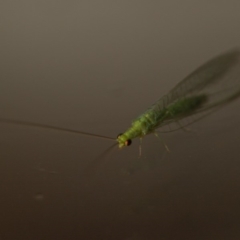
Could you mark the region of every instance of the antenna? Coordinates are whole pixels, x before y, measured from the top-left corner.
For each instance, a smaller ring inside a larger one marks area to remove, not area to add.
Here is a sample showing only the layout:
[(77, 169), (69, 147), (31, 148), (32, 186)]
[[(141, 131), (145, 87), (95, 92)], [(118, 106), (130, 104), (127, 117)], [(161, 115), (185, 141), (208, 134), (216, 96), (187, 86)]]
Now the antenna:
[(68, 129), (59, 127), (56, 127), (48, 125), (36, 123), (29, 122), (25, 121), (17, 120), (12, 120), (8, 119), (0, 118), (0, 122), (8, 124), (21, 125), (23, 126), (34, 127), (59, 131), (78, 134), (81, 135), (83, 135), (91, 137), (93, 137), (110, 140), (112, 141), (116, 141), (116, 139), (114, 138), (109, 137), (95, 134), (85, 132), (81, 131)]

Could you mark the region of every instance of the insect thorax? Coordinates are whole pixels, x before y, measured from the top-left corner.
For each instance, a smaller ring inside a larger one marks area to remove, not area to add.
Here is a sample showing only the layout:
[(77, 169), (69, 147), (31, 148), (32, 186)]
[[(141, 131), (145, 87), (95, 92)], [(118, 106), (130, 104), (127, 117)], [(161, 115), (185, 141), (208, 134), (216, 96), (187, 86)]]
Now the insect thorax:
[(122, 135), (127, 139), (133, 139), (137, 137), (142, 137), (147, 134), (148, 134), (154, 130), (158, 123), (158, 121), (156, 113), (149, 110), (147, 111), (134, 121), (132, 122), (132, 126)]

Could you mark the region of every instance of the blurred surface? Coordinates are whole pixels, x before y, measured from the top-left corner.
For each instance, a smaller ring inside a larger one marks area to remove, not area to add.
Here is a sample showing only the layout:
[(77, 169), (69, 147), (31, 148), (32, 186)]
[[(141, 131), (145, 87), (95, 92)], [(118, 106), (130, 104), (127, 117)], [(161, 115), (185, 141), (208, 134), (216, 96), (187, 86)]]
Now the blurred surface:
[[(180, 131), (161, 136), (171, 150), (169, 155), (155, 136), (143, 138), (142, 157), (138, 158), (139, 141), (135, 140), (132, 146), (121, 151), (113, 151), (91, 172), (86, 174), (86, 168), (111, 145), (111, 141), (47, 130), (0, 123), (0, 240), (81, 239), (150, 240), (159, 239), (240, 239), (239, 219), (240, 215), (240, 155), (239, 151), (240, 117), (238, 100), (207, 118), (191, 126), (192, 132), (188, 133)], [(229, 49), (240, 46), (240, 1), (222, 1), (138, 1), (26, 1), (19, 1), (5, 1), (0, 4), (0, 113), (0, 117), (46, 124), (89, 132), (114, 137), (125, 130), (133, 120), (161, 96), (165, 94), (184, 77), (209, 59)]]

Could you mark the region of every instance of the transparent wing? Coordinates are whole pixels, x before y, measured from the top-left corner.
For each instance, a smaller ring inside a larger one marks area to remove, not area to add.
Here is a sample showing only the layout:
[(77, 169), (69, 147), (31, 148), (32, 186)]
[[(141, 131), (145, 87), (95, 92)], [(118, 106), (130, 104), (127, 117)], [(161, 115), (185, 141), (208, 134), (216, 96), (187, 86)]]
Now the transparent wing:
[[(207, 101), (194, 111), (186, 115), (176, 118), (170, 119), (163, 121), (159, 124), (159, 128), (167, 125), (171, 125), (171, 128), (167, 131), (173, 131), (191, 124), (202, 118), (218, 108), (240, 96), (240, 68), (239, 59), (240, 53), (236, 50), (221, 55), (209, 61), (196, 70), (178, 84), (166, 95), (155, 103), (150, 109), (155, 111), (159, 111), (178, 101), (188, 97), (203, 94), (207, 96)], [(188, 121), (182, 122), (183, 119), (187, 119)], [(171, 124), (176, 122), (177, 124)]]
[[(234, 67), (238, 66), (239, 60), (239, 56), (240, 54), (238, 50), (234, 50), (221, 55), (209, 61), (201, 66), (175, 86), (167, 95), (168, 100), (168, 104), (182, 97), (187, 97), (188, 95), (192, 95), (206, 88), (209, 89), (209, 87), (214, 86), (220, 82), (226, 82), (227, 78), (229, 81), (230, 71), (233, 71)], [(235, 79), (231, 79), (231, 81), (233, 80)]]

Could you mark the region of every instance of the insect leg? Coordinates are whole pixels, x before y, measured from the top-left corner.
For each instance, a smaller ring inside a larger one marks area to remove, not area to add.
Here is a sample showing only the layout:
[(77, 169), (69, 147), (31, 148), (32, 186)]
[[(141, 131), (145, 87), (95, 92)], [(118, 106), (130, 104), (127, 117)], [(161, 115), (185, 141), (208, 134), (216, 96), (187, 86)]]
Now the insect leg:
[(154, 134), (157, 138), (158, 136), (158, 139), (160, 139), (164, 146), (167, 151), (167, 152), (171, 152), (170, 151), (168, 147), (164, 141), (163, 142), (162, 137), (161, 139), (156, 131), (155, 130)]
[(141, 157), (142, 153), (142, 139), (144, 138), (140, 137), (139, 140), (140, 138), (139, 151), (139, 159)]
[(180, 121), (176, 121), (176, 122), (179, 126), (184, 132), (191, 132), (191, 129), (183, 126), (181, 125)]

